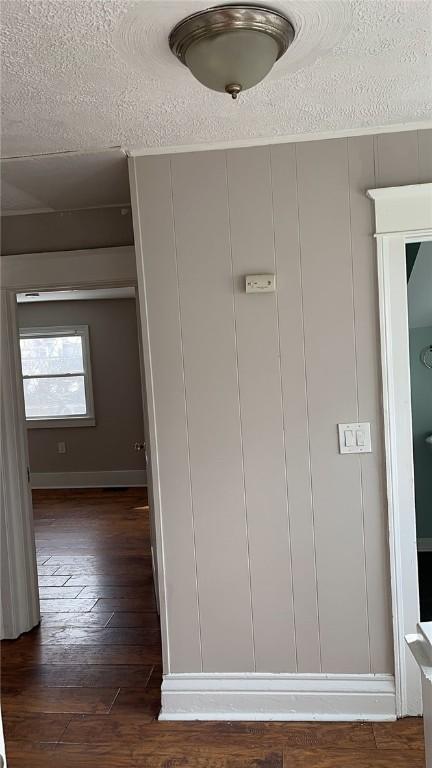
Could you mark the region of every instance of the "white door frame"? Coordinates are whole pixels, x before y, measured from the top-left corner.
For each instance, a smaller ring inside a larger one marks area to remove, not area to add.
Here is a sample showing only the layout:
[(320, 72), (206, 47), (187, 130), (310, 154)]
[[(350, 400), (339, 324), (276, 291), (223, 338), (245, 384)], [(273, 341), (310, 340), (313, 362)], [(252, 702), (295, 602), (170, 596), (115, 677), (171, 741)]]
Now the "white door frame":
[(392, 611), (395, 665), (396, 711), (398, 717), (421, 714), (422, 710), (420, 675), (416, 664), (405, 643), (405, 636), (416, 631), (416, 626), (419, 620), (419, 603), (412, 435), (406, 257), (405, 243), (432, 239), (432, 183), (370, 190), (367, 195), (374, 200), (375, 205), (381, 345), (384, 426), (385, 440)]
[(17, 377), (20, 370), (20, 360), (17, 333), (16, 306), (14, 298), (8, 290), (1, 288), (1, 410), (0, 461), (1, 549), (1, 587), (0, 634), (2, 639), (15, 639), (21, 634), (30, 630), (40, 622), (38, 583), (29, 470), (28, 465), (28, 452), (22, 384), (17, 388)]
[[(28, 291), (46, 291), (103, 288), (135, 287), (137, 306), (139, 306), (135, 253), (134, 246), (3, 256), (1, 260), (2, 306), (2, 372), (7, 372), (7, 382), (2, 382), (1, 463), (3, 500), (12, 500), (10, 504), (1, 504), (6, 516), (2, 523), (6, 533), (2, 538), (2, 560), (9, 565), (10, 578), (2, 580), (2, 619), (5, 623), (3, 636), (13, 638), (35, 626), (40, 621), (38, 587), (31, 497), (28, 478), (28, 452), (19, 349), (19, 337), (16, 308), (16, 294)], [(143, 407), (146, 414), (145, 384), (143, 380)], [(11, 461), (6, 450), (10, 445)], [(157, 557), (152, 565), (157, 568)], [(138, 326), (138, 333), (142, 334), (142, 328)], [(155, 585), (159, 575), (155, 572)], [(6, 357), (11, 364), (5, 365)], [(3, 410), (10, 417), (4, 417)]]

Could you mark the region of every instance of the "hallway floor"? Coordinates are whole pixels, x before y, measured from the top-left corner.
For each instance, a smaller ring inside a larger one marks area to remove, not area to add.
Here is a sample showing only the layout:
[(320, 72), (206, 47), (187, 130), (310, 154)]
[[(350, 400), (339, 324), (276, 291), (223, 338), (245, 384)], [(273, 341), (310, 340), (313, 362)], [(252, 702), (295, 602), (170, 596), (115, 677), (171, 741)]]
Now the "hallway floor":
[(161, 649), (151, 567), (148, 513), (143, 489), (124, 490), (34, 491), (35, 518), (42, 615), (41, 626), (15, 641), (2, 642), (2, 706), (8, 755), (8, 768), (258, 768), (424, 768), (422, 721), (417, 719), (381, 724), (343, 723), (160, 723), (156, 720), (160, 705)]

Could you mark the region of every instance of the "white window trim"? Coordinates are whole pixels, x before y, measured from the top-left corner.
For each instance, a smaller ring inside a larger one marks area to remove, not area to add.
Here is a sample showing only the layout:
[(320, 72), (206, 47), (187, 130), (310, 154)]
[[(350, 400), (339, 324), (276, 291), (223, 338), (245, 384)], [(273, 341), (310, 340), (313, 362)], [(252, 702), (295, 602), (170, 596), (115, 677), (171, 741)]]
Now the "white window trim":
[(53, 337), (67, 335), (80, 335), (83, 340), (83, 354), (84, 380), (87, 411), (86, 415), (74, 416), (65, 418), (59, 417), (54, 417), (45, 419), (33, 418), (26, 418), (26, 426), (30, 429), (62, 428), (77, 427), (88, 427), (96, 425), (94, 404), (91, 361), (90, 352), (90, 344), (89, 329), (87, 325), (76, 325), (72, 326), (52, 326), (21, 328), (19, 332), (20, 338), (38, 338), (42, 336)]

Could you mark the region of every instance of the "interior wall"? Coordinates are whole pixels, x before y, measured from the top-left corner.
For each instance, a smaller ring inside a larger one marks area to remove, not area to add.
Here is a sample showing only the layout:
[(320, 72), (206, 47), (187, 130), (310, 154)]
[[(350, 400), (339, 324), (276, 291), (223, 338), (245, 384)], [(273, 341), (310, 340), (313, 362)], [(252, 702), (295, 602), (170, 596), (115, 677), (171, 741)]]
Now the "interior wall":
[[(145, 452), (136, 452), (133, 447), (135, 442), (144, 442), (143, 414), (137, 324), (136, 303), (134, 299), (92, 300), (24, 303), (18, 305), (18, 321), (20, 327), (89, 325), (91, 359), (96, 427), (83, 427), (28, 429), (28, 436), (31, 472), (36, 473), (133, 470), (145, 470)], [(65, 441), (67, 450), (65, 454), (58, 454), (57, 445), (58, 441)]]
[(115, 207), (104, 208), (5, 216), (1, 217), (1, 254), (3, 255), (96, 248), (133, 245), (133, 232), (131, 211), (129, 207)]
[[(275, 672), (384, 673), (393, 671), (379, 349), (376, 259), (372, 203), (365, 195), (368, 188), (416, 183), (432, 179), (432, 132), (427, 131), (132, 159), (131, 178), (138, 266), (144, 277), (148, 343), (147, 373), (153, 430), (153, 471), (157, 471), (163, 533), (169, 656), (166, 672)], [(373, 453), (359, 456), (338, 454), (337, 423), (360, 420), (371, 422)], [(244, 275), (265, 272), (278, 275), (275, 294), (245, 295)]]

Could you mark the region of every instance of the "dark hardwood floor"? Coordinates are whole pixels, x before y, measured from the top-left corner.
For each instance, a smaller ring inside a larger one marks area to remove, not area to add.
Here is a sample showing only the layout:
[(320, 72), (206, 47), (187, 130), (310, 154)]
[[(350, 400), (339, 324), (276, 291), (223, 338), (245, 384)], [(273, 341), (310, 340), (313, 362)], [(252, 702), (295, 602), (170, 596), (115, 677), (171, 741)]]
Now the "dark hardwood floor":
[(151, 570), (148, 511), (142, 489), (122, 491), (39, 491), (34, 493), (35, 518), (42, 615), (41, 626), (16, 640), (2, 643), (2, 703), (9, 768), (257, 768), (424, 768), (422, 721), (414, 719), (382, 724), (312, 723), (160, 723), (156, 720), (160, 705), (161, 649)]

